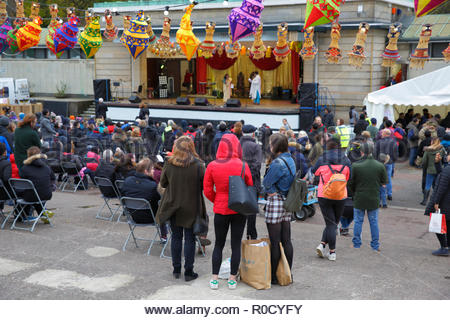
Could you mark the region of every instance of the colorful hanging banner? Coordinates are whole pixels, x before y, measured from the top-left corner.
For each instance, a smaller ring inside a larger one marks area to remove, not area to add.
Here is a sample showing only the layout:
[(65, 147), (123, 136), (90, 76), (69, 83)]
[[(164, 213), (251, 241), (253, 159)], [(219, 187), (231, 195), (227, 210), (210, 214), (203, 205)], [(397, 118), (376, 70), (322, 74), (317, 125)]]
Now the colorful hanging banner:
[(264, 58), (266, 51), (266, 47), (262, 41), (263, 27), (262, 22), (257, 29), (254, 35), (254, 41), (250, 50), (250, 57), (255, 60), (258, 60)]
[(191, 17), (192, 11), (195, 5), (196, 4), (192, 4), (185, 8), (185, 12), (181, 20), (180, 24), (180, 28), (176, 34), (176, 39), (181, 49), (185, 55), (188, 61), (190, 61), (197, 50), (197, 49), (200, 44), (200, 42), (193, 32), (192, 27)]
[(342, 0), (307, 0), (306, 9), (304, 29), (305, 29), (311, 26), (316, 26), (329, 23), (335, 20), (339, 16), (340, 12), (340, 7)]
[(273, 55), (275, 56), (276, 61), (283, 62), (287, 61), (289, 56), (290, 51), (289, 44), (287, 39), (288, 35), (288, 24), (286, 23), (282, 23), (278, 25), (277, 38), (277, 42), (276, 46), (273, 51)]
[(231, 33), (232, 41), (233, 43), (256, 32), (257, 29), (260, 24), (260, 17), (262, 12), (264, 8), (262, 0), (243, 0), (242, 4), (240, 8), (234, 8), (228, 17)]
[(28, 49), (38, 45), (40, 40), (40, 34), (42, 30), (40, 26), (43, 22), (39, 16), (32, 21), (28, 22), (25, 26), (19, 29), (16, 34), (18, 47), (19, 51), (24, 51)]
[(7, 36), (9, 31), (13, 28), (10, 20), (7, 18), (4, 23), (0, 26), (0, 54), (7, 50), (9, 47), (9, 45), (7, 41)]
[(213, 22), (206, 22), (206, 33), (205, 40), (200, 44), (199, 48), (199, 52), (201, 51), (200, 55), (206, 58), (207, 59), (211, 58), (215, 50), (216, 50), (216, 46), (213, 39), (216, 24)]
[(56, 51), (54, 43), (54, 35), (56, 30), (62, 26), (62, 20), (58, 18), (58, 6), (56, 5), (51, 5), (50, 8), (51, 19), (50, 23), (48, 27), (48, 34), (46, 37), (46, 45), (49, 50), (58, 58), (60, 58), (62, 54), (62, 52), (58, 53), (56, 53)]
[(435, 9), (442, 4), (448, 0), (414, 0), (414, 4), (416, 17), (424, 16), (425, 15), (430, 13)]
[(147, 24), (144, 18), (144, 11), (140, 10), (137, 14), (136, 19), (132, 20), (130, 28), (124, 32), (125, 36), (124, 40), (125, 44), (129, 51), (132, 57), (136, 60), (147, 48), (149, 44), (149, 37), (147, 33)]
[(103, 35), (106, 41), (112, 42), (113, 41), (117, 38), (118, 34), (118, 28), (114, 25), (111, 12), (108, 8), (104, 14), (106, 25), (105, 30), (103, 33)]
[(99, 21), (99, 17), (93, 17), (90, 19), (90, 23), (79, 36), (78, 42), (79, 42), (81, 48), (85, 54), (87, 59), (94, 57), (95, 55), (101, 47), (103, 43), (100, 27)]
[(78, 26), (77, 26), (80, 21), (78, 17), (74, 16), (71, 16), (68, 22), (64, 23), (61, 27), (56, 30), (54, 36), (54, 40), (55, 52), (59, 53), (67, 50), (68, 51), (74, 48), (77, 42)]
[(339, 47), (339, 43), (338, 43), (341, 36), (340, 34), (341, 26), (339, 23), (335, 22), (332, 24), (331, 35), (331, 42), (326, 52), (325, 51), (325, 56), (327, 60), (328, 63), (333, 64), (338, 64), (342, 58), (342, 56), (341, 51)]
[(401, 29), (401, 24), (392, 24), (390, 27), (387, 37), (388, 39), (388, 44), (385, 49), (385, 50), (382, 55), (383, 60), (382, 65), (384, 67), (391, 67), (395, 65), (396, 61), (400, 59), (400, 55), (398, 49), (397, 43), (400, 35)]
[(432, 24), (424, 24), (421, 31), (418, 44), (413, 54), (411, 54), (409, 68), (423, 69), (425, 64), (429, 59), (429, 54), (428, 49), (429, 43), (432, 33)]

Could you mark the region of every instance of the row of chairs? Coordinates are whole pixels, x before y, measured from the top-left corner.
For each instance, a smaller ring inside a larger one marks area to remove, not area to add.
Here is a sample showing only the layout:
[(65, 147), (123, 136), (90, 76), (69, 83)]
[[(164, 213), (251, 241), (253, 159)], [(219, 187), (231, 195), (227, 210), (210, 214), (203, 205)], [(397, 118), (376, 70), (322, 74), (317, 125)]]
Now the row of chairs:
[[(5, 200), (0, 200), (5, 206), (10, 200), (13, 204), (11, 212), (5, 213), (2, 209), (0, 212), (0, 216), (2, 219), (1, 229), (3, 230), (8, 220), (14, 218), (13, 222), (11, 226), (11, 230), (14, 229), (24, 230), (33, 232), (37, 224), (41, 218), (47, 219), (48, 223), (53, 227), (51, 219), (46, 210), (46, 201), (41, 199), (32, 181), (27, 179), (23, 179), (9, 178), (9, 184), (12, 191), (12, 195), (8, 190), (8, 189), (0, 179), (0, 189), (7, 199)], [(19, 227), (16, 224), (20, 218), (25, 223), (27, 223), (27, 216), (25, 213), (25, 208), (31, 207), (34, 211), (34, 205), (39, 205), (41, 209), (34, 221), (28, 223), (32, 223), (29, 228)], [(32, 192), (37, 201), (27, 201), (20, 196), (27, 192)]]

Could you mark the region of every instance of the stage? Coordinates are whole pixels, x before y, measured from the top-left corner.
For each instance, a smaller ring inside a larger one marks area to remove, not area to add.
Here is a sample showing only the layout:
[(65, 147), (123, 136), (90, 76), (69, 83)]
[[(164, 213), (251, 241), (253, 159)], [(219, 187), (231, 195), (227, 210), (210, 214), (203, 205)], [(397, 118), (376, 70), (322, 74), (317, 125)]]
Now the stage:
[[(178, 123), (182, 120), (186, 120), (188, 123), (199, 122), (205, 123), (210, 122), (215, 124), (221, 121), (234, 122), (244, 120), (246, 124), (251, 124), (259, 128), (264, 122), (270, 127), (276, 130), (281, 127), (283, 119), (287, 119), (293, 130), (299, 130), (299, 106), (283, 100), (262, 100), (259, 106), (251, 104), (250, 99), (241, 99), (242, 108), (232, 108), (219, 106), (219, 100), (216, 101), (217, 105), (202, 106), (186, 105), (175, 105), (175, 99), (153, 99), (144, 101), (150, 109), (150, 119), (156, 121), (166, 121), (171, 119)], [(107, 117), (115, 121), (134, 121), (139, 113), (139, 104), (135, 104), (122, 102), (109, 102), (105, 103), (108, 108)], [(194, 99), (190, 99), (192, 104)]]

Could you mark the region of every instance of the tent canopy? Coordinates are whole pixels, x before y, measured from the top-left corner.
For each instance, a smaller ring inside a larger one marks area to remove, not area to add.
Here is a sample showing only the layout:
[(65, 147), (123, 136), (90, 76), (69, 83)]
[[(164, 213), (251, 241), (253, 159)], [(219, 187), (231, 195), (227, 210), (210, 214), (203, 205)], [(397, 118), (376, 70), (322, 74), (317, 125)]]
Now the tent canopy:
[(369, 93), (364, 100), (364, 105), (366, 106), (368, 115), (377, 119), (378, 123), (381, 124), (383, 117), (387, 116), (390, 120), (394, 120), (394, 106), (428, 107), (437, 106), (450, 106), (450, 66), (448, 66), (426, 74), (397, 84), (380, 90)]

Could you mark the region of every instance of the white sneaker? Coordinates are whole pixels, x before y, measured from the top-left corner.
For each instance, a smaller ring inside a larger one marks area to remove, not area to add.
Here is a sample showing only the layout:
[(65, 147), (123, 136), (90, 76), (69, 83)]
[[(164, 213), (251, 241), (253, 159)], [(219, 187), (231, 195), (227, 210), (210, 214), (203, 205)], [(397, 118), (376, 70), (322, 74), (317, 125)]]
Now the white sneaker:
[(231, 291), (232, 290), (236, 289), (237, 285), (237, 282), (234, 280), (230, 280), (232, 279), (228, 280), (228, 287)]
[(219, 284), (218, 280), (211, 279), (209, 284), (211, 289), (213, 290), (217, 290), (219, 288)]
[(317, 255), (321, 258), (324, 258), (325, 256), (325, 249), (323, 245), (321, 244), (319, 244), (316, 249), (316, 251)]
[(332, 261), (336, 261), (336, 254), (334, 251), (333, 253), (329, 253), (328, 256), (328, 260)]

